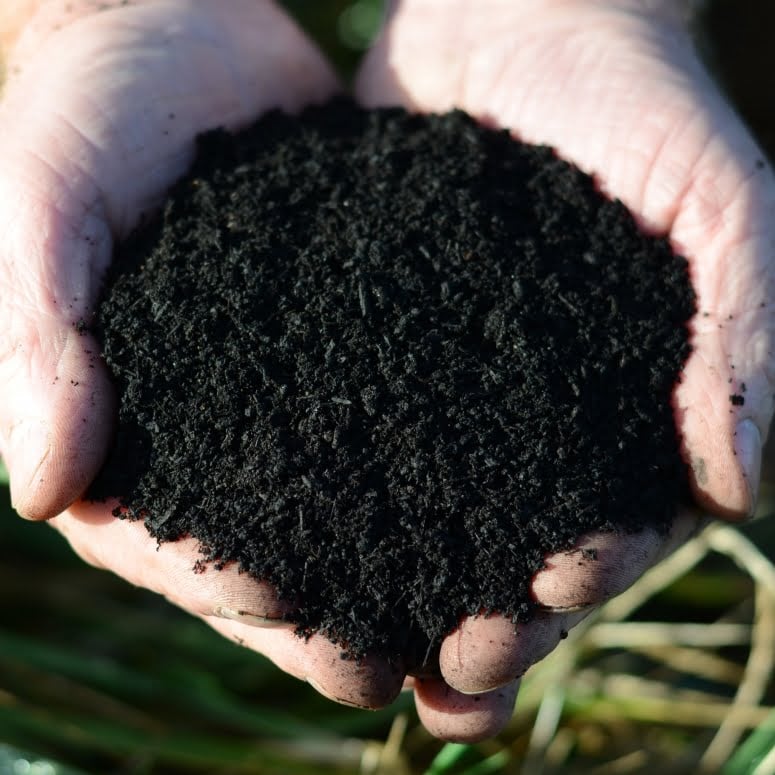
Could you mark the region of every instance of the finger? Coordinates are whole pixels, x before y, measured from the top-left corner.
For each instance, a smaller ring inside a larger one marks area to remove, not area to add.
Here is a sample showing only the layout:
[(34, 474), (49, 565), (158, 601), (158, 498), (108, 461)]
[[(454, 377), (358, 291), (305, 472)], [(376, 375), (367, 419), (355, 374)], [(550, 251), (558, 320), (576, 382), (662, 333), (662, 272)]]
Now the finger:
[(467, 617), (442, 643), (439, 661), (442, 674), (449, 685), (463, 693), (492, 690), (521, 676), (528, 668), (548, 655), (567, 634), (598, 605), (623, 591), (649, 568), (687, 540), (700, 527), (700, 521), (692, 512), (681, 513), (667, 536), (648, 530), (635, 534), (595, 533), (583, 537), (571, 551), (555, 553), (547, 557), (545, 569), (536, 574), (531, 589), (535, 601), (547, 610), (537, 612), (531, 621), (515, 625), (510, 619), (499, 615)]
[(557, 610), (569, 610), (597, 605), (627, 588), (649, 567), (655, 562), (660, 548), (661, 538), (656, 531), (646, 530), (632, 535), (621, 535), (614, 533), (591, 534), (579, 541), (573, 550), (550, 555), (545, 562), (545, 569), (536, 574), (532, 584), (532, 592), (535, 599), (540, 605)]
[(30, 519), (45, 519), (55, 514), (78, 497), (98, 469), (106, 453), (110, 438), (110, 422), (94, 422), (93, 417), (111, 418), (116, 408), (113, 389), (97, 354), (99, 349), (91, 336), (80, 334), (73, 324), (47, 319), (38, 323), (15, 316), (1, 318), (10, 324), (0, 339), (0, 377), (5, 391), (0, 416), (0, 437), (4, 459), (9, 467), (12, 503), (19, 514)]
[(423, 726), (434, 736), (451, 742), (474, 743), (496, 735), (503, 729), (511, 718), (519, 687), (518, 681), (491, 692), (480, 694), (463, 694), (453, 689), (440, 679), (416, 678), (414, 682), (415, 701), (418, 714)]
[(83, 492), (95, 474), (109, 444), (113, 397), (90, 336), (80, 336), (83, 322), (89, 320), (104, 270), (111, 258), (114, 236), (123, 236), (185, 170), (193, 157), (196, 134), (215, 126), (239, 127), (272, 106), (293, 109), (329, 94), (337, 87), (330, 71), (294, 25), (272, 3), (236, 0), (215, 4), (195, 4), (178, 0), (108, 4), (99, 11), (95, 2), (46, 2), (21, 36), (7, 64), (8, 77), (0, 104), (0, 226), (4, 238), (0, 247), (0, 321), (0, 379), (4, 395), (0, 410), (0, 448), (10, 470), (12, 498), (21, 515), (40, 520), (57, 514)]
[(287, 620), (294, 610), (293, 602), (280, 599), (271, 584), (257, 581), (231, 564), (220, 570), (204, 563), (198, 540), (190, 539), (158, 544), (141, 522), (118, 519), (111, 514), (116, 502), (101, 504), (80, 502), (50, 521), (68, 540), (81, 557), (95, 566), (111, 570), (132, 583), (163, 595), (172, 603), (203, 618), (216, 630), (267, 656), (284, 670), (310, 683), (322, 694), (344, 704), (373, 709), (388, 705), (400, 691), (405, 674), (402, 665), (371, 657), (359, 661), (345, 658), (345, 648), (316, 635), (306, 640), (296, 635), (294, 625)]
[(598, 3), (509, 8), (500, 3), (454, 4), (407, 0), (395, 3), (387, 28), (367, 58), (355, 91), (366, 105), (400, 104), (425, 111), (443, 111), (458, 106), (491, 125), (508, 128), (524, 141), (554, 146), (560, 154), (594, 176), (604, 192), (623, 201), (649, 231), (669, 235), (677, 251), (688, 258), (699, 311), (691, 328), (693, 349), (674, 395), (675, 413), (696, 499), (703, 507), (728, 520), (751, 515), (757, 496), (761, 450), (773, 412), (775, 329), (775, 264), (770, 260), (775, 237), (775, 177), (758, 146), (705, 72), (685, 28), (667, 14), (656, 15), (634, 7), (623, 14), (615, 5)]
[(497, 614), (466, 617), (455, 631), (446, 637), (441, 645), (440, 666), (444, 680), (451, 687), (464, 695), (488, 692), (510, 684), (525, 673), (527, 669), (550, 653), (575, 625), (588, 615), (592, 609), (567, 613), (537, 612), (529, 622), (516, 624), (510, 619)]
[(666, 536), (649, 529), (631, 535), (614, 533), (591, 533), (581, 539), (572, 550), (552, 554), (545, 559), (545, 568), (535, 575), (531, 588), (534, 600), (543, 607), (557, 611), (571, 611), (598, 605), (624, 591), (648, 569), (683, 543), (698, 529), (700, 522), (694, 514), (686, 512), (680, 514)]
[(217, 616), (255, 626), (286, 626), (284, 618), (293, 608), (292, 602), (280, 600), (271, 585), (258, 582), (231, 564), (220, 570), (205, 562), (199, 542), (192, 538), (185, 538), (175, 542), (159, 543), (150, 535), (142, 522), (115, 518), (111, 512), (118, 504), (112, 501), (107, 504), (79, 502), (49, 522), (64, 535), (78, 554), (92, 565), (110, 570), (136, 585), (164, 595), (171, 602), (192, 613), (207, 616)]
[(358, 660), (347, 657), (343, 647), (326, 639), (323, 635), (315, 634), (305, 640), (290, 629), (272, 630), (254, 628), (235, 622), (210, 617), (205, 619), (215, 630), (246, 647), (263, 654), (284, 671), (308, 683), (322, 695), (338, 703), (357, 708), (373, 710), (385, 707), (394, 701), (402, 689), (405, 677), (402, 664), (371, 656)]

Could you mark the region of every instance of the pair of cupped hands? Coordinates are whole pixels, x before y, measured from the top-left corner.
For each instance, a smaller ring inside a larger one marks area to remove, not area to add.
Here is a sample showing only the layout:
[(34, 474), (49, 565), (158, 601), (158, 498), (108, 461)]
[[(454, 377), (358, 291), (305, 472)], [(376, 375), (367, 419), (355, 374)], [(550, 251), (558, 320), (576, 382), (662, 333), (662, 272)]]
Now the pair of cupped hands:
[(279, 620), (286, 610), (271, 590), (231, 567), (195, 574), (198, 546), (191, 540), (158, 546), (141, 524), (114, 519), (109, 505), (79, 501), (103, 460), (112, 436), (116, 399), (94, 341), (74, 326), (90, 317), (115, 243), (156, 208), (193, 159), (196, 134), (217, 126), (238, 130), (272, 107), (293, 111), (331, 97), (342, 88), (320, 53), (273, 1), (253, 0), (3, 0), (0, 21), (5, 76), (0, 105), (0, 448), (10, 471), (13, 502), (22, 517), (51, 521), (85, 560), (157, 592), (337, 701), (371, 709), (389, 704), (403, 686), (413, 689), (420, 718), (432, 734), (469, 742), (496, 733), (509, 719), (522, 674), (593, 608), (622, 590), (692, 533), (707, 514), (734, 521), (752, 513), (758, 487), (761, 449), (773, 408), (773, 252), (775, 248), (775, 184), (761, 152), (715, 87), (695, 55), (681, 4), (675, 0), (397, 0), (389, 5), (384, 29), (356, 77), (355, 96), (364, 106), (401, 105), (420, 112), (461, 108), (489, 125), (509, 128), (521, 140), (551, 145), (564, 157), (595, 176), (604, 193), (623, 200), (648, 232), (668, 235), (676, 250), (688, 258), (699, 309), (691, 327), (693, 350), (674, 394), (674, 409), (698, 507), (680, 515), (669, 535), (582, 535), (577, 551), (549, 556), (531, 586), (540, 611), (532, 622), (515, 626), (501, 616), (468, 616), (443, 642), (436, 672), (390, 663), (373, 655), (359, 662), (340, 659), (341, 648), (318, 634), (305, 641)]

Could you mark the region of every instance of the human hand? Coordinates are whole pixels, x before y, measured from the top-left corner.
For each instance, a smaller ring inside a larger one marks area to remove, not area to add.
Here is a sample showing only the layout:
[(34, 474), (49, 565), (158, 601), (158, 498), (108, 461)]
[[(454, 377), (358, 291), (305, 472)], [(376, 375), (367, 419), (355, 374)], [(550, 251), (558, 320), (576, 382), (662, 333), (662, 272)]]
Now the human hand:
[(12, 499), (22, 516), (51, 520), (86, 560), (160, 593), (224, 633), (269, 656), (283, 669), (316, 685), (326, 695), (361, 706), (376, 707), (389, 703), (400, 689), (404, 673), (383, 661), (369, 659), (359, 664), (339, 659), (341, 648), (319, 636), (303, 642), (289, 626), (276, 626), (283, 609), (272, 590), (231, 569), (193, 574), (199, 548), (191, 539), (158, 547), (142, 524), (114, 519), (111, 504), (73, 504), (95, 476), (109, 444), (115, 399), (92, 337), (78, 330), (78, 322), (89, 318), (114, 244), (156, 205), (193, 159), (195, 135), (214, 126), (241, 127), (272, 106), (292, 110), (327, 97), (337, 88), (329, 68), (293, 24), (269, 0), (226, 0), (206, 4), (192, 0), (145, 0), (121, 1), (50, 0), (10, 4), (24, 13), (36, 12), (22, 27), (5, 4), (0, 12), (0, 44), (8, 45), (12, 27), (23, 29), (6, 62), (8, 76), (0, 102), (0, 276), (4, 285), (0, 300), (0, 383), (4, 388), (0, 413), (0, 445), (11, 474)]
[[(394, 0), (385, 31), (365, 62), (356, 87), (359, 100), (368, 106), (400, 104), (416, 110), (439, 112), (459, 107), (488, 124), (509, 128), (522, 141), (552, 145), (560, 155), (595, 176), (604, 192), (623, 201), (647, 231), (668, 235), (677, 252), (688, 258), (699, 310), (691, 329), (693, 350), (674, 395), (675, 415), (698, 509), (724, 519), (737, 520), (752, 514), (758, 486), (761, 450), (773, 409), (773, 267), (775, 181), (763, 155), (714, 86), (695, 55), (679, 3), (667, 0)], [(469, 741), (493, 734), (509, 720), (520, 674), (554, 648), (560, 637), (597, 605), (621, 591), (697, 529), (698, 514), (682, 513), (667, 538), (650, 531), (631, 536), (593, 535), (582, 537), (576, 551), (551, 556), (532, 584), (533, 596), (544, 611), (534, 622), (516, 627), (501, 617), (469, 617), (442, 644), (440, 663), (443, 678), (415, 682), (417, 708), (425, 725), (438, 736)]]

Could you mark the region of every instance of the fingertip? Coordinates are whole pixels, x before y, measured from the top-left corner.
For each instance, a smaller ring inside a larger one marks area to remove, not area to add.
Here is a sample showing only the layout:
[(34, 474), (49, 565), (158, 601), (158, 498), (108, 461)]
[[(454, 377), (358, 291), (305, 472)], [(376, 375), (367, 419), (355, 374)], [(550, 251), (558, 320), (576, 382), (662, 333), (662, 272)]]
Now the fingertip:
[(412, 688), (412, 679), (406, 679), (405, 667), (399, 660), (393, 661), (371, 655), (357, 660), (349, 657), (342, 645), (329, 640), (322, 634), (316, 633), (309, 637), (302, 636), (292, 627), (269, 629), (251, 626), (220, 617), (202, 616), (205, 621), (218, 632), (246, 647), (261, 653), (286, 673), (306, 682), (321, 695), (339, 704), (365, 710), (377, 710), (391, 704), (403, 690)]
[[(196, 613), (209, 614), (250, 626), (266, 629), (293, 628), (293, 613), (296, 607), (293, 603), (281, 597), (273, 585), (265, 581), (257, 580), (239, 570), (235, 563), (223, 568), (214, 570), (206, 583), (198, 583), (195, 588), (190, 579), (190, 573), (187, 579), (191, 590), (186, 601), (186, 607)], [(212, 572), (207, 568), (196, 575)]]
[(390, 705), (398, 696), (402, 689), (406, 675), (405, 667), (401, 662), (371, 655), (356, 659), (347, 654), (343, 646), (327, 639), (323, 635), (315, 634), (305, 644), (304, 655), (306, 680), (322, 695), (340, 704), (367, 710), (377, 710)]
[(639, 576), (657, 560), (664, 539), (655, 530), (648, 529), (632, 534), (606, 533), (592, 533), (580, 539), (573, 549), (549, 555), (545, 561), (545, 568), (536, 574), (531, 585), (531, 591), (536, 603), (548, 609), (566, 611), (574, 611), (597, 605), (627, 589)]
[(498, 615), (469, 617), (463, 621), (458, 629), (444, 640), (441, 650), (440, 664), (443, 677), (452, 688), (464, 694), (478, 694), (494, 690), (509, 684), (523, 675), (531, 666), (547, 656), (592, 609), (587, 609), (570, 613), (554, 613), (540, 610), (527, 622), (514, 623), (511, 619)]
[(108, 451), (116, 406), (113, 386), (98, 355), (98, 347), (89, 336), (68, 332), (64, 348), (52, 372), (37, 375), (35, 384), (9, 388), (24, 396), (25, 409), (35, 412), (11, 423), (5, 445), (12, 503), (22, 517), (32, 520), (46, 520), (58, 515), (82, 496), (97, 473)]
[(40, 471), (45, 465), (51, 453), (51, 435), (48, 425), (44, 420), (31, 418), (16, 422), (9, 431), (5, 456), (9, 473), (11, 504), (20, 516), (31, 521), (44, 520), (53, 516), (44, 500), (34, 496), (41, 485)]
[(771, 392), (754, 375), (744, 378), (724, 368), (710, 369), (706, 359), (692, 355), (686, 365), (682, 382), (677, 387), (675, 396), (677, 425), (680, 431), (683, 455), (687, 465), (690, 490), (696, 505), (718, 518), (732, 522), (739, 522), (753, 515), (758, 495), (763, 443), (770, 420)]
[(490, 691), (509, 683), (517, 677), (522, 669), (516, 627), (511, 620), (497, 614), (487, 616), (481, 615), (466, 617), (455, 631), (446, 637), (442, 643), (439, 658), (441, 672), (447, 684), (460, 693), (472, 694)]
[[(749, 474), (737, 461), (737, 451), (730, 453), (737, 444), (733, 440), (729, 450), (718, 448), (709, 452), (706, 456), (696, 455), (691, 458), (689, 469), (689, 484), (693, 499), (700, 508), (720, 519), (730, 522), (743, 522), (752, 515), (756, 504), (759, 476), (757, 463), (757, 472)], [(749, 466), (752, 462), (753, 454), (749, 454)]]
[[(721, 439), (715, 439), (716, 447), (709, 450), (705, 455), (697, 454), (691, 458), (690, 473), (690, 483), (693, 495), (698, 504), (717, 517), (732, 522), (740, 522), (753, 516), (758, 498), (763, 451), (762, 436), (753, 419), (745, 418), (737, 424), (732, 437), (732, 443), (724, 447)], [(707, 450), (707, 443), (702, 447)]]
[(491, 692), (476, 694), (464, 694), (455, 690), (440, 679), (416, 679), (414, 691), (417, 711), (422, 724), (433, 736), (450, 742), (463, 743), (477, 743), (501, 732), (511, 718), (519, 687), (518, 680)]

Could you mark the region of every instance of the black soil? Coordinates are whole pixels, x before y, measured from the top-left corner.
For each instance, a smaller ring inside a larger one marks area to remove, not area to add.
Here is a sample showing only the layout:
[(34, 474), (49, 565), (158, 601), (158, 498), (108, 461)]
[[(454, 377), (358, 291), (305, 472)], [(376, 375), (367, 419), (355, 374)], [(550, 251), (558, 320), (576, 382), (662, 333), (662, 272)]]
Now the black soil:
[(545, 148), (527, 146), (478, 125), (461, 113), (420, 118), (394, 109), (366, 113), (341, 100), (293, 119), (275, 112), (238, 137), (213, 132), (202, 139), (194, 171), (174, 190), (161, 218), (136, 233), (119, 252), (94, 324), (122, 401), (115, 449), (88, 496), (119, 496), (130, 518), (142, 518), (152, 535), (165, 542), (189, 534), (199, 539), (207, 559), (219, 565), (234, 562), (257, 578), (271, 580), (283, 597), (299, 603), (293, 620), (303, 632), (324, 631), (353, 654), (426, 654), (465, 612), (500, 611), (524, 620), (532, 613), (529, 583), (548, 552), (569, 547), (586, 531), (666, 530), (687, 490), (670, 395), (689, 351), (687, 323), (695, 308), (685, 260), (674, 256), (666, 240), (642, 235), (624, 207), (599, 195), (592, 180)]

